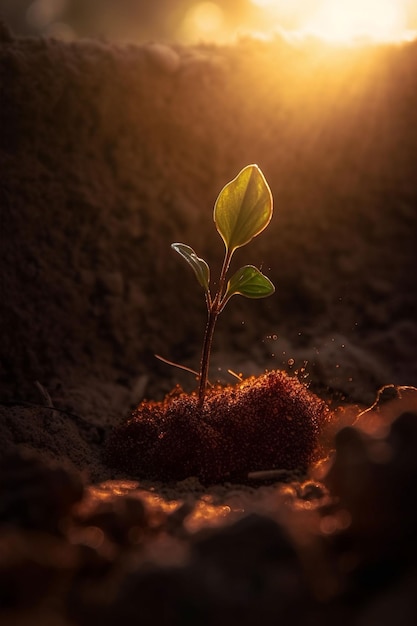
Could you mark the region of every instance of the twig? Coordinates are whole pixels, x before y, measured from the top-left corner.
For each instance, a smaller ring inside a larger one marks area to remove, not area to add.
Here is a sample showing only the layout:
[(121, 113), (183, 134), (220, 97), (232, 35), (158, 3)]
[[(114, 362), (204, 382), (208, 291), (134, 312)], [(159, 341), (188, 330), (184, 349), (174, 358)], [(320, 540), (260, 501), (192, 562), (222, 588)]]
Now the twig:
[[(169, 365), (183, 370), (193, 374), (199, 379), (200, 375), (198, 374), (200, 373), (195, 370), (186, 366), (176, 363), (165, 358), (157, 354), (153, 355), (159, 360)], [(211, 382), (207, 381), (208, 385), (211, 387), (213, 386)]]
[(249, 480), (256, 480), (260, 481), (278, 479), (284, 475), (288, 476), (288, 470), (278, 469), (273, 469), (271, 470), (265, 470), (259, 471), (249, 472), (247, 476)]
[(40, 392), (44, 400), (47, 407), (50, 408), (54, 408), (54, 404), (53, 403), (50, 395), (46, 388), (38, 381), (36, 380), (34, 383)]
[(226, 371), (232, 376), (239, 380), (241, 383), (243, 379), (243, 376), (236, 373), (233, 370), (229, 369)]
[(165, 358), (157, 354), (153, 355), (159, 360), (171, 366), (184, 370), (197, 376), (197, 378), (199, 377), (199, 373), (196, 371), (186, 366), (176, 363)]

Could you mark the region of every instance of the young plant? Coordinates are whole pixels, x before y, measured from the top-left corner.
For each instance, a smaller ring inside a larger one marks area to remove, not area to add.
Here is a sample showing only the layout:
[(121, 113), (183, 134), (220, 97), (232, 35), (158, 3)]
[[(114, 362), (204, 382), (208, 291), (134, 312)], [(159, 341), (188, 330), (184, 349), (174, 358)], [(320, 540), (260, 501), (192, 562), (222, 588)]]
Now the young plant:
[(235, 272), (226, 283), (227, 275), (234, 251), (248, 243), (265, 229), (271, 220), (273, 209), (272, 194), (263, 174), (257, 165), (249, 165), (221, 190), (214, 207), (214, 223), (225, 245), (225, 255), (219, 279), (217, 292), (213, 295), (210, 289), (210, 270), (206, 261), (198, 256), (190, 246), (180, 243), (173, 243), (172, 248), (183, 257), (192, 268), (199, 283), (204, 290), (208, 314), (200, 364), (199, 381), (199, 406), (203, 405), (207, 386), (210, 355), (214, 331), (217, 319), (232, 296), (238, 294), (250, 298), (264, 298), (274, 293), (275, 289), (271, 281), (252, 265), (245, 265)]

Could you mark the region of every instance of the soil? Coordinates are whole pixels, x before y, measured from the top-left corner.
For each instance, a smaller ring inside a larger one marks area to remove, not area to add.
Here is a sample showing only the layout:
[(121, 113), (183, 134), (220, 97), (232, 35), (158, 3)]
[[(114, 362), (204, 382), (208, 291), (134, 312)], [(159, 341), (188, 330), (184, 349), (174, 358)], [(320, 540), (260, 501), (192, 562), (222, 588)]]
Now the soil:
[(197, 393), (189, 394), (178, 391), (169, 394), (163, 402), (141, 402), (130, 418), (112, 432), (106, 447), (106, 461), (129, 474), (166, 480), (182, 480), (195, 475), (204, 485), (228, 481), (245, 481), (251, 473), (273, 469), (306, 471), (313, 461), (320, 458), (320, 434), (330, 420), (330, 412), (326, 403), (310, 392), (303, 383), (281, 371), (273, 371), (257, 377), (251, 377), (234, 386), (220, 386), (207, 390), (201, 407)]
[[(2, 624), (245, 624), (262, 623), (416, 624), (416, 464), (417, 294), (415, 286), (417, 215), (417, 41), (398, 46), (331, 47), (313, 40), (293, 45), (281, 38), (269, 43), (248, 39), (230, 46), (124, 45), (87, 41), (64, 43), (49, 39), (15, 39), (4, 25), (0, 29), (0, 139), (2, 286), (0, 449), (0, 607)], [(212, 376), (230, 384), (228, 368), (246, 376), (280, 368), (295, 374), (330, 405), (334, 417), (323, 433), (323, 456), (331, 456), (302, 472), (270, 466), (245, 484), (226, 482), (202, 485), (195, 476), (151, 481), (109, 467), (102, 454), (109, 435), (144, 397), (157, 402), (179, 382), (189, 392), (196, 385), (193, 377), (155, 360), (155, 353), (197, 369), (206, 308), (192, 272), (175, 258), (169, 243), (183, 240), (209, 261), (215, 276), (224, 252), (212, 221), (212, 208), (219, 190), (248, 163), (258, 163), (272, 188), (276, 211), (268, 229), (235, 257), (262, 268), (277, 288), (274, 297), (256, 303), (235, 297), (220, 321), (213, 351)], [(377, 405), (367, 412), (383, 386)]]

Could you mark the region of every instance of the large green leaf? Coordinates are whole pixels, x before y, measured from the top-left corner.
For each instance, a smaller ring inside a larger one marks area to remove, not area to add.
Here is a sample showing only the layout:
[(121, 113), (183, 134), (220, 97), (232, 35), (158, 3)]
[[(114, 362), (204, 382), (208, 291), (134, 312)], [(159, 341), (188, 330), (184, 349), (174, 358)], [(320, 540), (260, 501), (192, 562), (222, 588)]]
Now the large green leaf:
[(210, 272), (208, 264), (202, 258), (198, 257), (194, 250), (190, 246), (180, 243), (172, 243), (171, 246), (174, 250), (182, 256), (192, 268), (201, 286), (207, 291), (209, 290)]
[(222, 189), (217, 199), (214, 210), (214, 219), (216, 227), (224, 242), (227, 249), (231, 252), (240, 247), (245, 245), (266, 228), (272, 216), (273, 208), (272, 194), (263, 174), (257, 165), (248, 165), (235, 178)]
[(239, 294), (249, 298), (254, 298), (254, 299), (267, 297), (273, 294), (275, 290), (275, 288), (271, 281), (255, 267), (251, 265), (246, 265), (235, 272), (228, 282), (226, 291), (222, 303), (222, 309), (228, 300), (234, 295)]

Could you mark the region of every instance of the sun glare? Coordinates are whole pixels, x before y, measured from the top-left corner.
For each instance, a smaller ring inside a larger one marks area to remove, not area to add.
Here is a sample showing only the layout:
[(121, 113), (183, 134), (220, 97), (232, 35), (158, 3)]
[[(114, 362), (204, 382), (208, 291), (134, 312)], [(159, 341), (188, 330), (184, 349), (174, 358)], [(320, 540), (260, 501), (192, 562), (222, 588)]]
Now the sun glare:
[(294, 0), (290, 2), (286, 0), (251, 0), (253, 5), (263, 11), (269, 13), (276, 26), (280, 26), (280, 18), (290, 16), (294, 30), (314, 34), (324, 39), (341, 42), (351, 41), (364, 38), (376, 41), (398, 41), (410, 38), (410, 33), (408, 29), (408, 16), (409, 0)]
[(325, 0), (310, 22), (306, 24), (305, 28), (325, 38), (340, 41), (364, 37), (380, 41), (401, 39), (406, 30), (406, 13), (405, 6), (400, 1), (388, 0), (348, 0)]

